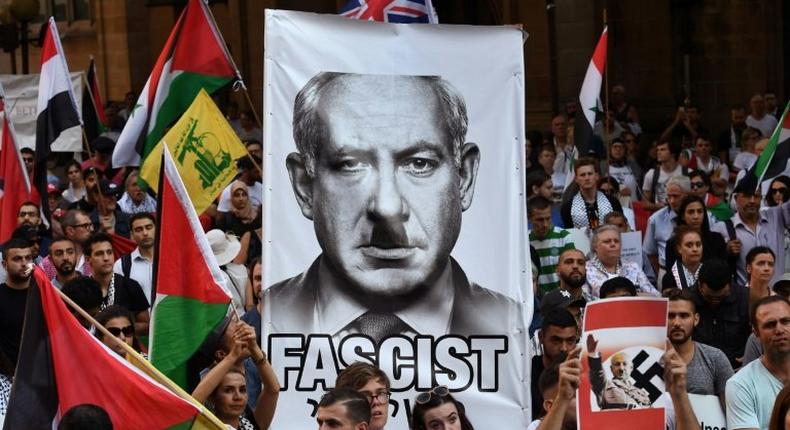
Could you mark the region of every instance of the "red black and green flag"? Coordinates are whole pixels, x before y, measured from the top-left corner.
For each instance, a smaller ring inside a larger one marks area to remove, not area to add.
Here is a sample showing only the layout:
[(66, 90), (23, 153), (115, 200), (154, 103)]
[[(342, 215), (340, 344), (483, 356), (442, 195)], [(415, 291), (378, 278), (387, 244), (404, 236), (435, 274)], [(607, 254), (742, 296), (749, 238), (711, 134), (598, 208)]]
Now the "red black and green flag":
[(83, 91), (82, 113), (84, 128), (88, 141), (90, 142), (104, 132), (109, 128), (103, 105), (94, 58), (91, 56), (90, 64), (86, 72), (86, 84)]
[(776, 177), (782, 175), (790, 176), (790, 115), (788, 115), (788, 109), (790, 109), (790, 101), (784, 111), (780, 119), (776, 128), (772, 134), (768, 144), (752, 167), (748, 170), (746, 174), (736, 185), (736, 191), (753, 192)]
[(220, 428), (206, 419), (203, 408), (175, 394), (107, 347), (80, 325), (61, 299), (57, 291), (40, 268), (35, 268), (27, 300), (25, 321), (17, 366), (3, 429), (8, 430), (24, 429), (41, 430), (56, 428), (61, 416), (72, 407), (83, 404), (97, 405), (108, 413), (115, 429), (197, 429)]

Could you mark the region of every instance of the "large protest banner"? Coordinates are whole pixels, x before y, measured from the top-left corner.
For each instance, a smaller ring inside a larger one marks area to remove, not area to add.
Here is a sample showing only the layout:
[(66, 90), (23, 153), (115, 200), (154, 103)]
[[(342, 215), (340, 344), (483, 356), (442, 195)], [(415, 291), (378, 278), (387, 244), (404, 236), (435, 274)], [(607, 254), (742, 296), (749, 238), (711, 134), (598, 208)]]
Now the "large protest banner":
[[(38, 114), (37, 105), (39, 74), (27, 74), (25, 75), (0, 75), (0, 80), (6, 92), (6, 108), (9, 113), (9, 119), (13, 122), (15, 130), (15, 137), (20, 148), (25, 147), (35, 149), (36, 122)], [(83, 138), (81, 127), (73, 127), (63, 132), (53, 143), (52, 152), (69, 152), (82, 151), (84, 146), (82, 142)], [(71, 72), (70, 76), (78, 109), (82, 108), (82, 91), (83, 85), (82, 72)]]
[(271, 10), (266, 12), (264, 94), (264, 276), (263, 345), (283, 387), (272, 429), (314, 429), (314, 409), (325, 389), (333, 386), (338, 371), (357, 360), (376, 364), (392, 381), (388, 428), (406, 428), (415, 394), (442, 384), (469, 407), (467, 412), (478, 429), (500, 422), (517, 429), (529, 424), (529, 365), (526, 328), (532, 316), (523, 159), (525, 117), (523, 32), (511, 27), (382, 24), (314, 14)]
[(634, 423), (639, 423), (638, 429), (663, 430), (665, 426), (665, 406), (670, 400), (666, 394), (663, 379), (663, 368), (660, 363), (665, 349), (668, 301), (662, 298), (625, 297), (589, 303), (585, 309), (583, 325), (582, 344), (586, 346), (582, 358), (582, 373), (577, 396), (578, 430), (597, 429), (625, 430), (634, 428)]

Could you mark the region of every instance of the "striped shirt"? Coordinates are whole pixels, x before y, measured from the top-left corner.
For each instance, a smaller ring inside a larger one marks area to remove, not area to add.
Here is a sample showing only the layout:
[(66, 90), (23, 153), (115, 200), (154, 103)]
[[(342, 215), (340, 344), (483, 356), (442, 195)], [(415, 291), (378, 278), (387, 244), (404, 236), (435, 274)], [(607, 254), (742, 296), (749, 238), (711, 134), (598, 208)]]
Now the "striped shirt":
[(541, 265), (540, 272), (538, 278), (538, 286), (542, 293), (551, 291), (559, 286), (559, 278), (556, 272), (556, 268), (558, 264), (560, 255), (566, 250), (575, 248), (569, 232), (553, 225), (552, 228), (544, 238), (538, 239), (531, 231), (529, 237), (531, 245), (537, 250)]

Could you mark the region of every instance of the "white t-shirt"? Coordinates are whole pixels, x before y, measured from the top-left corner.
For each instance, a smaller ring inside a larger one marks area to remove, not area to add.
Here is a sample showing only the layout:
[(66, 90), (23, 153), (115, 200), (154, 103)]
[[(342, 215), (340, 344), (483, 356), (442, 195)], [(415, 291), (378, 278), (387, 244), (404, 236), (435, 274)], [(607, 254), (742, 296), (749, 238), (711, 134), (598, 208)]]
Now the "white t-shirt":
[(769, 114), (765, 114), (762, 119), (758, 120), (750, 114), (745, 121), (748, 126), (758, 129), (762, 132), (763, 137), (770, 137), (774, 130), (777, 124), (777, 119), (773, 116)]
[(666, 184), (671, 177), (675, 176), (679, 176), (683, 174), (683, 169), (679, 163), (673, 172), (667, 172), (660, 168), (660, 166), (649, 170), (645, 175), (643, 186), (643, 191), (650, 192), (652, 189), (653, 177), (657, 168), (660, 172), (654, 195), (654, 202), (659, 203), (666, 202)]
[(626, 163), (623, 167), (610, 165), (608, 169), (610, 176), (617, 180), (621, 188), (621, 189), (627, 187), (632, 191), (630, 196), (632, 200), (638, 200), (638, 184), (631, 168)]
[[(254, 206), (259, 206), (262, 204), (263, 186), (261, 182), (255, 182), (253, 186), (248, 186), (250, 203)], [(231, 212), (231, 189), (232, 183), (222, 191), (218, 204), (217, 210), (220, 212)]]
[(733, 162), (733, 167), (739, 170), (747, 170), (751, 168), (754, 164), (758, 158), (756, 154), (746, 152), (742, 152), (738, 154)]

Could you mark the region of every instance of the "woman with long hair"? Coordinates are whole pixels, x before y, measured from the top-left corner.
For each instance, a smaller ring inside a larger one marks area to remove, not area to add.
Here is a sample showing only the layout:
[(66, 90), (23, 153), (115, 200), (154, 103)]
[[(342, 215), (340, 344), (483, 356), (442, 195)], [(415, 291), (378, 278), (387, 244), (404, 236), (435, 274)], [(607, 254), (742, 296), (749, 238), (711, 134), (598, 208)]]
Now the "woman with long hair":
[(66, 168), (67, 176), (69, 183), (68, 188), (63, 192), (62, 197), (67, 203), (74, 203), (86, 196), (86, 185), (83, 177), (83, 173), (79, 162), (72, 159), (67, 163)]
[(779, 393), (774, 401), (774, 405), (769, 424), (768, 430), (786, 430), (790, 429), (790, 386), (785, 386)]
[(679, 256), (676, 260), (670, 267), (667, 274), (663, 279), (662, 286), (664, 290), (672, 288), (685, 289), (687, 290), (697, 283), (698, 275), (702, 265), (702, 255), (704, 248), (700, 232), (689, 225), (679, 225), (675, 230), (674, 236), (676, 244), (676, 251)]
[(412, 420), (410, 428), (413, 430), (431, 430), (435, 429), (450, 430), (475, 430), (467, 417), (464, 405), (450, 394), (448, 387), (444, 386), (437, 386), (426, 392), (421, 393), (416, 396), (412, 414)]
[(116, 340), (123, 342), (138, 352), (141, 352), (141, 345), (135, 334), (134, 323), (134, 318), (131, 312), (124, 307), (117, 305), (111, 305), (99, 312), (95, 317), (96, 321), (109, 331), (115, 338), (104, 336), (102, 332), (97, 330), (96, 335), (98, 339), (113, 351), (121, 356), (126, 356), (126, 349)]
[[(704, 201), (701, 197), (694, 195), (689, 195), (683, 198), (678, 212), (677, 225), (687, 225), (699, 233), (702, 240), (702, 262), (714, 259), (721, 259), (727, 261), (731, 260), (730, 256), (726, 251), (726, 243), (721, 234), (710, 230), (709, 217)], [(665, 257), (666, 267), (671, 267), (677, 259), (677, 240), (674, 236), (667, 241), (665, 252)]]

